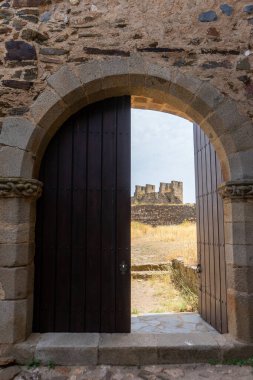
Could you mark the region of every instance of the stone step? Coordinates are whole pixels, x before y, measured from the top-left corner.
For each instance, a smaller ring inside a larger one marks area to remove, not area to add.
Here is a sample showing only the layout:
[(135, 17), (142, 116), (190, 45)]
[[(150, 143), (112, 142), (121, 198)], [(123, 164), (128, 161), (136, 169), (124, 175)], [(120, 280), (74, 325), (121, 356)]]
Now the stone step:
[(170, 275), (170, 271), (161, 270), (159, 271), (132, 271), (131, 274), (132, 278), (135, 279), (148, 279), (154, 277), (161, 277), (168, 276)]
[(152, 271), (165, 270), (169, 270), (170, 266), (171, 268), (171, 263), (165, 262), (161, 263), (156, 263), (138, 264), (134, 264), (131, 266), (131, 270), (134, 271), (147, 271), (154, 270)]
[(176, 364), (181, 363), (203, 363), (212, 360), (221, 360), (228, 357), (232, 358), (249, 357), (253, 354), (253, 345), (246, 345), (233, 341), (225, 335), (214, 335), (209, 333), (155, 334), (135, 333), (123, 334), (119, 333), (109, 334), (87, 333), (47, 333), (41, 335), (39, 340), (35, 347), (28, 341), (16, 346), (17, 363), (22, 364), (28, 364), (24, 360), (29, 350), (31, 356), (40, 361), (43, 366), (49, 363), (66, 366), (77, 365), (134, 365)]

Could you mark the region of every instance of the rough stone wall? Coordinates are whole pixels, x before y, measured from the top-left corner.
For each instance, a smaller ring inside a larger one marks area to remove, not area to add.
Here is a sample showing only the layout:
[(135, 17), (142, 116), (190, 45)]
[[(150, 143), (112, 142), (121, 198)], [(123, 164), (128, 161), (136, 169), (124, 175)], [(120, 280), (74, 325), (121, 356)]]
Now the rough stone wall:
[(136, 221), (154, 226), (163, 225), (167, 225), (180, 224), (185, 221), (196, 222), (196, 208), (195, 204), (186, 204), (184, 205), (132, 205), (131, 210), (131, 220)]
[(46, 85), (46, 78), (56, 71), (65, 63), (74, 66), (94, 58), (101, 60), (112, 55), (126, 57), (134, 53), (143, 55), (156, 63), (165, 66), (177, 68), (181, 71), (209, 82), (224, 94), (237, 101), (240, 111), (252, 117), (253, 92), (252, 71), (253, 61), (252, 46), (253, 24), (253, 7), (245, 0), (228, 2), (232, 8), (221, 6), (224, 2), (209, 0), (145, 0), (141, 1), (131, 0), (56, 0), (1, 0), (0, 5), (0, 116), (11, 115), (29, 115), (29, 107)]

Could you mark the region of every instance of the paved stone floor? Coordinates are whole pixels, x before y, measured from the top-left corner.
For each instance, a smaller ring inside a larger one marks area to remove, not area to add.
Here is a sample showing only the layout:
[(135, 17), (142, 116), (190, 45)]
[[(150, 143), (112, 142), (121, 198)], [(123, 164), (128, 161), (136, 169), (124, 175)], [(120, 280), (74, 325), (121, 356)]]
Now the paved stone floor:
[[(108, 366), (86, 367), (57, 367), (53, 369), (49, 369), (45, 367), (41, 367), (33, 370), (28, 370), (25, 368), (19, 368), (20, 372), (13, 378), (16, 380), (157, 380), (172, 380), (176, 379), (201, 380), (207, 379), (220, 380), (230, 380), (234, 379), (247, 380), (253, 379), (253, 367), (246, 367), (218, 365), (213, 366), (206, 364), (189, 364), (187, 365), (148, 366), (138, 367), (114, 367)], [(13, 377), (8, 378), (6, 377), (0, 380), (11, 380)]]
[(207, 332), (213, 334), (220, 334), (202, 319), (198, 313), (163, 313), (161, 314), (143, 314), (145, 315), (132, 316), (131, 329), (131, 333), (153, 333), (157, 334), (170, 333), (188, 333)]

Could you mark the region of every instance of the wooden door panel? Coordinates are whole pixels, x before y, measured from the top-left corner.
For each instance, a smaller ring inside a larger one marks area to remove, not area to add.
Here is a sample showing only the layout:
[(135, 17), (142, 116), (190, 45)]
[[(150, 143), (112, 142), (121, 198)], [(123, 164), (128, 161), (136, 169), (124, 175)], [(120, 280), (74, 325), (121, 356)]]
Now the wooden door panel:
[(201, 266), (200, 285), (200, 296), (199, 309), (201, 314), (204, 319), (220, 332), (227, 333), (227, 312), (226, 289), (225, 247), (224, 228), (224, 219), (223, 202), (217, 191), (218, 187), (223, 181), (220, 164), (217, 156), (208, 138), (198, 126), (194, 123), (194, 139), (195, 161), (196, 186), (197, 224), (198, 258)]
[[(130, 121), (130, 96), (110, 99), (89, 106), (70, 118), (62, 127), (51, 141), (45, 154), (41, 167), (40, 178), (44, 184), (44, 191), (37, 208), (35, 275), (34, 331), (45, 332), (53, 331), (72, 332), (130, 332)], [(123, 260), (128, 265), (128, 271), (124, 275), (120, 271), (120, 264)]]

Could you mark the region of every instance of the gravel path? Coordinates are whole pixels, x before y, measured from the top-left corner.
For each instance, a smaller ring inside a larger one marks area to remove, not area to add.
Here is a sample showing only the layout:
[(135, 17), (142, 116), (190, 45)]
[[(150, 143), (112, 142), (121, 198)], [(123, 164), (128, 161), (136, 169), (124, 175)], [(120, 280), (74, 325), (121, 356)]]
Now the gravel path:
[[(196, 380), (201, 379), (226, 380), (237, 379), (244, 380), (253, 379), (253, 368), (246, 366), (242, 367), (236, 366), (216, 365), (214, 366), (206, 364), (191, 364), (187, 365), (148, 366), (138, 367), (117, 367), (107, 366), (85, 367), (57, 367), (53, 369), (42, 367), (31, 370), (29, 370), (25, 367), (9, 367), (9, 369), (16, 368), (16, 371), (21, 370), (14, 378), (16, 380), (128, 380), (132, 379), (137, 380), (154, 380), (158, 379), (165, 380), (183, 379)], [(8, 378), (2, 373), (1, 379), (6, 380), (13, 379), (13, 376)]]

